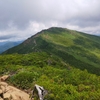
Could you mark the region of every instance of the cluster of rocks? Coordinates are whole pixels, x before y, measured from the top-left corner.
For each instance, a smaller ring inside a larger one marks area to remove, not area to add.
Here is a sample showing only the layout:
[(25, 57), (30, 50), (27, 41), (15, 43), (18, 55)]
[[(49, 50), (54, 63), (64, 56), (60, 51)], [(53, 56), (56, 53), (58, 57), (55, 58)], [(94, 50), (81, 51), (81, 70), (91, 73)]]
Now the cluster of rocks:
[(12, 86), (9, 85), (4, 81), (10, 76), (6, 75), (2, 77), (0, 77), (0, 100), (30, 100), (29, 95), (26, 93)]

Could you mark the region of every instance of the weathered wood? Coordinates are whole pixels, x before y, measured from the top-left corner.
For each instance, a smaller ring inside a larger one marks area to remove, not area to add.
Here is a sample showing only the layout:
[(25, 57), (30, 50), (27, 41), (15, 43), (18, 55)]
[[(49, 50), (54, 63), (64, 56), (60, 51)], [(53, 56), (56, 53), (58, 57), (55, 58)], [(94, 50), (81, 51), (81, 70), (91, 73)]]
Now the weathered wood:
[(44, 100), (44, 98), (47, 93), (47, 92), (43, 87), (36, 84), (34, 87), (31, 99), (35, 97), (36, 95), (39, 99), (40, 100)]

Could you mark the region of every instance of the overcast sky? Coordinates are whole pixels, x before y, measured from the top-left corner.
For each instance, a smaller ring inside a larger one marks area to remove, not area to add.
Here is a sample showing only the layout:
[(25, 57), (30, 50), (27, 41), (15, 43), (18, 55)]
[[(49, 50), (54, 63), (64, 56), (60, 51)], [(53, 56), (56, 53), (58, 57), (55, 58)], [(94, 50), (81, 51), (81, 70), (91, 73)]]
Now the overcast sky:
[(27, 38), (42, 30), (42, 29), (46, 29), (50, 27), (62, 27), (71, 29), (75, 30), (90, 33), (88, 34), (100, 35), (100, 0), (0, 0), (0, 42), (3, 41), (13, 40), (17, 41), (18, 40), (22, 40)]

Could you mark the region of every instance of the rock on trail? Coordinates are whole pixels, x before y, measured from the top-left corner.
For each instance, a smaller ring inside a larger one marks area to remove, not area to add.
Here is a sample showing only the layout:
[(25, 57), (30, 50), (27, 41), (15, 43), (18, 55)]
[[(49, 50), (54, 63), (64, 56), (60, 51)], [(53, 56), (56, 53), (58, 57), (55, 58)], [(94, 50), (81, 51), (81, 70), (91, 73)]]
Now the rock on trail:
[(4, 75), (6, 76), (0, 77), (0, 100), (30, 100), (29, 96), (30, 95), (21, 90), (16, 88), (16, 87), (11, 86), (6, 83), (5, 80), (10, 76)]

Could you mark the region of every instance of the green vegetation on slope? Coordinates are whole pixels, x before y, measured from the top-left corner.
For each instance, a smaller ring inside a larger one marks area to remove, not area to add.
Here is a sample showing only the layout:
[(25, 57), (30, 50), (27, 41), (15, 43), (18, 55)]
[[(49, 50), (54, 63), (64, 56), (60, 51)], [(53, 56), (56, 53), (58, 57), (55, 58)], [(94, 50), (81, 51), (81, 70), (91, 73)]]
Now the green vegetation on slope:
[(0, 75), (6, 74), (10, 74), (11, 76), (8, 81), (11, 84), (20, 88), (24, 90), (25, 89), (30, 90), (28, 89), (33, 89), (34, 84), (38, 84), (42, 86), (46, 89), (48, 90), (48, 95), (44, 98), (47, 98), (47, 100), (99, 100), (100, 96), (100, 76), (94, 75), (96, 74), (91, 74), (86, 70), (80, 71), (82, 70), (74, 68), (70, 66), (68, 65), (70, 64), (64, 63), (60, 58), (59, 60), (56, 56), (42, 52), (40, 53), (23, 54), (19, 54), (1, 55), (0, 58)]
[(98, 75), (100, 75), (100, 37), (95, 36), (87, 34), (80, 32), (70, 30), (63, 28), (58, 28), (55, 27), (44, 30), (33, 36), (28, 39), (21, 44), (4, 52), (4, 54), (10, 54), (14, 53), (25, 54), (33, 52), (46, 52), (52, 55), (54, 55), (58, 57), (64, 61), (65, 63), (69, 63), (69, 65), (70, 65), (83, 70), (83, 69), (87, 69), (89, 72), (94, 73)]

